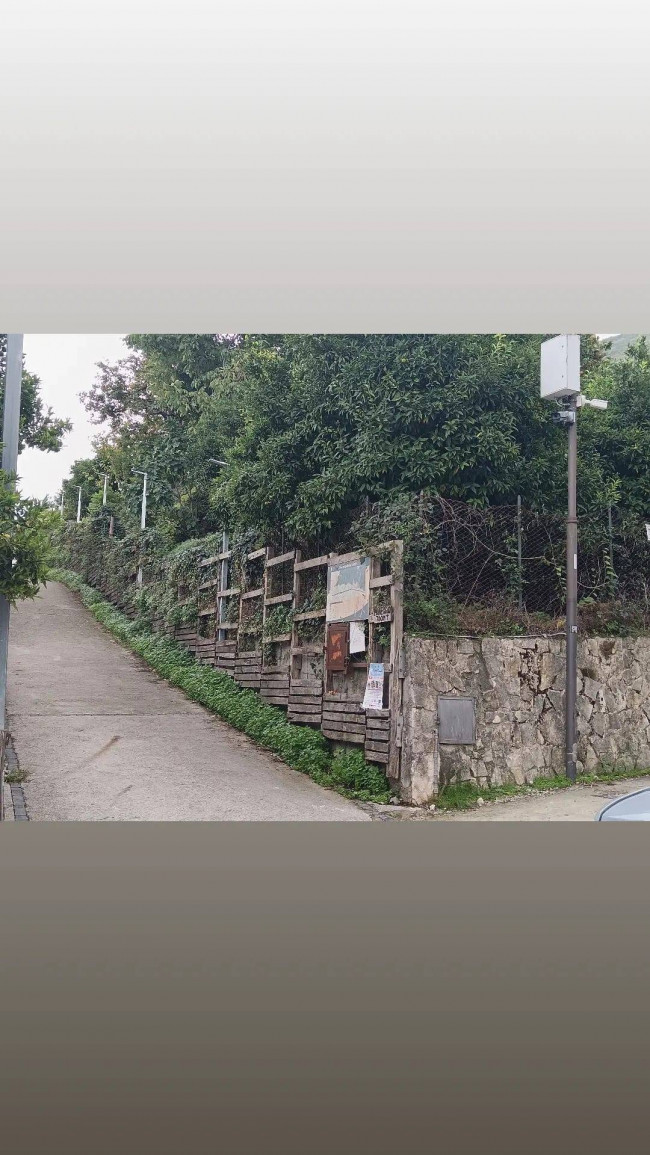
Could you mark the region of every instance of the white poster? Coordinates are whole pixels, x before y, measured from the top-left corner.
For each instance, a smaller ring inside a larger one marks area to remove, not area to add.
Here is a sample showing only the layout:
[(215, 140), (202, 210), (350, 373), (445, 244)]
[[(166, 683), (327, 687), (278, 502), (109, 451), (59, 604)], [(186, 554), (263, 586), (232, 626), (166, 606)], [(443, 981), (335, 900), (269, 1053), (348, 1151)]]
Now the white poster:
[(349, 654), (365, 652), (366, 647), (366, 642), (365, 627), (362, 622), (353, 621), (350, 623), (349, 642)]
[(365, 693), (362, 705), (362, 709), (383, 709), (384, 667), (383, 663), (371, 663), (369, 667), (368, 675)]

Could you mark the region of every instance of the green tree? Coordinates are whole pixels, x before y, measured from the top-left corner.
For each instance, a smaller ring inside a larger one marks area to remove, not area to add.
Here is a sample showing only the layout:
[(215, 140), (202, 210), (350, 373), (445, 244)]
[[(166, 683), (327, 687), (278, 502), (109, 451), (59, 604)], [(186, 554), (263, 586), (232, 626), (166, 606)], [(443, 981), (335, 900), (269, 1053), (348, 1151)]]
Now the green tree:
[[(51, 407), (45, 407), (40, 390), (41, 381), (37, 376), (23, 370), (21, 390), (21, 402), (19, 436), (19, 453), (26, 447), (35, 448), (50, 452), (58, 452), (61, 448), (64, 434), (72, 429), (70, 420), (56, 418)], [(0, 413), (3, 412), (6, 357), (6, 334), (0, 334)]]
[(13, 605), (19, 600), (36, 596), (40, 586), (47, 576), (51, 545), (51, 531), (58, 517), (42, 503), (27, 500), (17, 493), (6, 474), (0, 470), (0, 592)]

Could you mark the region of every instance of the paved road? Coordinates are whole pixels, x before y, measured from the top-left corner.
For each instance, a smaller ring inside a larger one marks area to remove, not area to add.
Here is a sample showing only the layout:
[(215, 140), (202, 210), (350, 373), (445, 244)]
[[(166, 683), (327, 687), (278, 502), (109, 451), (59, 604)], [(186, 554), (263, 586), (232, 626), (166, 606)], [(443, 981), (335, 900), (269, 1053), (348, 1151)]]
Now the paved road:
[(367, 812), (284, 765), (166, 683), (104, 631), (68, 588), (53, 582), (32, 602), (23, 603), (12, 614), (10, 640), (8, 714), (20, 766), (28, 775), (24, 787), (29, 817), (33, 820), (265, 820), (371, 821)]
[(488, 803), (476, 810), (453, 812), (442, 812), (432, 815), (435, 821), (593, 821), (608, 801), (632, 792), (650, 787), (650, 776), (628, 780), (621, 784), (608, 784), (602, 783), (590, 786), (577, 786), (535, 796), (515, 797), (511, 800)]

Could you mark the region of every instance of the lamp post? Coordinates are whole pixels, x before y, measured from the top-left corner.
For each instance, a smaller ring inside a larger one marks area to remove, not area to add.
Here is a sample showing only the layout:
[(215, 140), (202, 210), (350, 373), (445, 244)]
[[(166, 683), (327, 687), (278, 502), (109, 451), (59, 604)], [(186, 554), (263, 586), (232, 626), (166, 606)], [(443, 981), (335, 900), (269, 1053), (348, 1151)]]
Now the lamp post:
[(554, 421), (568, 429), (568, 478), (566, 540), (566, 677), (565, 704), (565, 762), (567, 778), (574, 783), (577, 773), (577, 664), (578, 632), (577, 595), (578, 545), (577, 498), (577, 411), (585, 405), (598, 409), (607, 409), (607, 401), (585, 398), (580, 391), (580, 335), (561, 335), (541, 343), (540, 395), (543, 399), (556, 401), (560, 407)]
[(107, 503), (107, 490), (108, 474), (104, 474), (103, 485), (103, 495), (102, 506), (105, 507)]
[(78, 486), (77, 518), (76, 519), (79, 524), (81, 520), (81, 503), (82, 487)]
[[(141, 503), (141, 520), (140, 527), (142, 533), (145, 529), (146, 525), (147, 480), (147, 472), (134, 469), (131, 472), (143, 476), (143, 485)], [(137, 584), (141, 586), (143, 582), (143, 569), (141, 563), (138, 568), (137, 579)]]

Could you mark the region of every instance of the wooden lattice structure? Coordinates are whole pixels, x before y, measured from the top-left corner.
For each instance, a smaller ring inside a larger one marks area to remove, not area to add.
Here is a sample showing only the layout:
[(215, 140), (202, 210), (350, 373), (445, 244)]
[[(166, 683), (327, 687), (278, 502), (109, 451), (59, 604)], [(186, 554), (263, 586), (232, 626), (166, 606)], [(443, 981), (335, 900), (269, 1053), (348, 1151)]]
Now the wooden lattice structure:
[[(287, 710), (290, 721), (319, 728), (332, 743), (362, 748), (368, 761), (383, 764), (391, 781), (400, 779), (403, 662), (402, 543), (395, 540), (368, 551), (304, 558), (298, 550), (278, 552), (267, 546), (237, 558), (231, 549), (201, 560), (195, 619), (174, 631), (176, 640), (195, 654), (197, 660), (211, 665), (232, 677), (239, 685), (255, 690), (270, 704)], [(365, 636), (365, 651), (349, 656), (344, 669), (333, 672), (326, 668), (326, 615), (327, 577), (333, 565), (370, 559), (368, 618), (361, 624)], [(384, 695), (381, 708), (372, 710), (361, 707), (370, 662), (384, 663)]]

